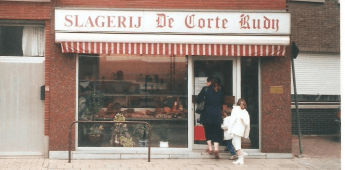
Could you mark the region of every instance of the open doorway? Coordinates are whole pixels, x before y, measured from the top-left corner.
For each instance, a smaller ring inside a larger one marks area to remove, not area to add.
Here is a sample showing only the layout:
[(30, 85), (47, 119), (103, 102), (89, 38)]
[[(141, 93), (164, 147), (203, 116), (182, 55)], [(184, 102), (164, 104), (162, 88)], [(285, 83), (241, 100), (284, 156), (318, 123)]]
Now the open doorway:
[[(200, 91), (203, 86), (205, 86), (206, 80), (209, 76), (217, 77), (221, 80), (221, 84), (224, 95), (229, 97), (233, 97), (233, 106), (239, 98), (243, 98), (247, 101), (248, 107), (247, 109), (250, 115), (251, 121), (251, 129), (250, 133), (249, 140), (242, 140), (242, 147), (246, 149), (259, 149), (259, 105), (258, 80), (259, 82), (258, 57), (229, 58), (227, 60), (218, 58), (214, 60), (202, 58), (194, 58), (194, 65), (193, 69), (194, 81), (194, 94), (197, 95)], [(194, 140), (194, 149), (199, 149), (204, 148), (206, 144), (206, 140)], [(194, 113), (194, 126), (200, 125), (199, 119), (201, 115)]]
[[(194, 94), (197, 95), (200, 91), (206, 84), (207, 77), (216, 77), (220, 79), (223, 93), (224, 93), (224, 96), (233, 98), (232, 99), (233, 102), (234, 100), (234, 94), (236, 94), (236, 88), (233, 87), (237, 85), (233, 83), (235, 82), (234, 78), (236, 75), (236, 71), (235, 67), (236, 61), (232, 60), (219, 60), (219, 58), (216, 60), (195, 60), (194, 63)], [(194, 138), (194, 148), (199, 148), (195, 145), (200, 145), (200, 148), (201, 146), (206, 144), (205, 140)], [(200, 115), (198, 114), (194, 114), (194, 125), (197, 129), (199, 125), (200, 126), (201, 126), (200, 121)], [(199, 132), (194, 132), (197, 133)]]

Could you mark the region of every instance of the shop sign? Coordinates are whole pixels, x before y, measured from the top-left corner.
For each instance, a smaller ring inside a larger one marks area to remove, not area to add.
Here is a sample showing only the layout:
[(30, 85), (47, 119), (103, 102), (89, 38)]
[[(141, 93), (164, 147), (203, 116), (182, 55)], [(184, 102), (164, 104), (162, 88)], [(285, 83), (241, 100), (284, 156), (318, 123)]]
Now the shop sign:
[(290, 20), (290, 13), (260, 13), (238, 12), (196, 12), (192, 11), (184, 12), (158, 11), (122, 11), (100, 10), (77, 10), (55, 9), (55, 32), (92, 32), (115, 33), (161, 33), (184, 34), (248, 34), (283, 35), (289, 35), (291, 23)]

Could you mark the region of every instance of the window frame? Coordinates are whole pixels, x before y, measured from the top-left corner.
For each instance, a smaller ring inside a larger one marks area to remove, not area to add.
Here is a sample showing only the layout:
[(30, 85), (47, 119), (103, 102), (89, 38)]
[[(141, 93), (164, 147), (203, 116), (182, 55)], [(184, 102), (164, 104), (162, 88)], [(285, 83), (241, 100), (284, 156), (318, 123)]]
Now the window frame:
[[(42, 27), (44, 30), (45, 28), (45, 21), (33, 20), (12, 20), (0, 19), (0, 27), (23, 27), (27, 26), (38, 27)], [(41, 56), (27, 56), (23, 55), (21, 56), (10, 56), (13, 57), (45, 57), (45, 55)], [(44, 37), (45, 36), (45, 30), (43, 32)], [(3, 56), (4, 55), (0, 55), (1, 56)], [(7, 57), (9, 57), (8, 55)], [(46, 47), (45, 48), (46, 50)]]

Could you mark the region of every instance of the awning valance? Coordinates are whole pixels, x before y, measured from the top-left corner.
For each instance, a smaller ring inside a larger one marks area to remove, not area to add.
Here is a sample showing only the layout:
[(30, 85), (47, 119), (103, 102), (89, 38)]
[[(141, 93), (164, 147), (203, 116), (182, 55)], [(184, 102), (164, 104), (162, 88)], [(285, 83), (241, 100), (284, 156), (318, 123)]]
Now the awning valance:
[(164, 55), (183, 55), (224, 56), (285, 56), (286, 50), (286, 45), (242, 45), (220, 44), (188, 44), (146, 43), (125, 43), (103, 42), (61, 42), (62, 53), (70, 53), (93, 54), (129, 54)]
[(64, 53), (100, 54), (133, 54), (162, 55), (197, 55), (228, 56), (285, 56), (286, 47), (290, 42), (289, 36), (237, 36), (215, 35), (175, 35), (153, 34), (108, 34), (86, 33), (56, 33), (56, 42), (61, 43), (62, 51)]

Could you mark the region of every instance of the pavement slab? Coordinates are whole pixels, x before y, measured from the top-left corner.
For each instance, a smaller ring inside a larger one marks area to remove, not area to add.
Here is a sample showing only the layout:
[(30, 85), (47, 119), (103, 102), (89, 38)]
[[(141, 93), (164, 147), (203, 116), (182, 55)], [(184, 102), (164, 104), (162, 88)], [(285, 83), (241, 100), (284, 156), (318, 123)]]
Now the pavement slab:
[[(107, 160), (72, 160), (70, 164), (67, 160), (63, 160), (49, 159), (41, 157), (17, 157), (13, 156), (9, 157), (0, 156), (0, 170), (337, 170), (341, 169), (340, 141), (330, 136), (302, 136), (302, 141), (303, 155), (300, 157), (295, 157), (292, 159), (244, 159), (245, 165), (236, 165), (232, 164), (233, 160), (229, 160), (224, 158), (218, 159), (159, 159), (154, 158), (148, 163), (146, 158), (140, 159)], [(292, 140), (292, 153), (295, 155), (299, 155), (299, 150), (298, 139), (295, 135)]]

